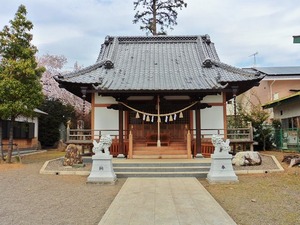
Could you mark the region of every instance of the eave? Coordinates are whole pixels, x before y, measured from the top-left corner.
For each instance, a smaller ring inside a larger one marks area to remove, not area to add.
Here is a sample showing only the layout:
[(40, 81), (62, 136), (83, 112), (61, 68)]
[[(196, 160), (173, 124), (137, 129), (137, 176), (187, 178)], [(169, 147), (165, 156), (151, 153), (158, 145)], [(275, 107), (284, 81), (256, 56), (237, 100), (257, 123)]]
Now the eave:
[(262, 104), (263, 109), (273, 108), (280, 105), (280, 104), (284, 103), (288, 103), (288, 102), (300, 99), (300, 92), (298, 92), (294, 94), (283, 98), (272, 101), (267, 103), (263, 105)]

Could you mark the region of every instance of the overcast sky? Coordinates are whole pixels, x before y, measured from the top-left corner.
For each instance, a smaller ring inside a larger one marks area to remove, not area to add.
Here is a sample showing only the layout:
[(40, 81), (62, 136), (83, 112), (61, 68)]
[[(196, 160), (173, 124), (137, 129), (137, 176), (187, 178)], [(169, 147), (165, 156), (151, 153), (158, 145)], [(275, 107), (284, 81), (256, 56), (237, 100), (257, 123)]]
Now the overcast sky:
[[(300, 4), (298, 0), (186, 0), (188, 6), (178, 13), (178, 24), (173, 31), (168, 31), (168, 35), (200, 35), (209, 34), (216, 47), (217, 51), (222, 62), (239, 67), (251, 67), (255, 64), (252, 54), (256, 53), (256, 66), (300, 66), (300, 44), (293, 44), (293, 35), (300, 35)], [(32, 32), (34, 36), (33, 44), (37, 46), (39, 50), (38, 55), (48, 54), (57, 55), (64, 55), (68, 60), (69, 70), (77, 60), (79, 65), (87, 66), (91, 65), (96, 61), (101, 45), (104, 41), (105, 36), (128, 36), (145, 35), (145, 32), (139, 30), (139, 25), (131, 23), (135, 13), (133, 9), (133, 0), (0, 0), (0, 29), (9, 24), (9, 20), (13, 18), (20, 4), (24, 4), (28, 12), (27, 18), (35, 25)]]

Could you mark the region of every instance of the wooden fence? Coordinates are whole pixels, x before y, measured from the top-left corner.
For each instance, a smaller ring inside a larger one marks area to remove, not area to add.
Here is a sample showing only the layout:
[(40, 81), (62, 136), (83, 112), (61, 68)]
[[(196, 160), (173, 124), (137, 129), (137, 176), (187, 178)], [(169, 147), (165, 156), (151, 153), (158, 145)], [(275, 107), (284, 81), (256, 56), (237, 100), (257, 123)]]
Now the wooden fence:
[[(212, 135), (218, 135), (226, 139), (230, 139), (230, 143), (234, 152), (239, 148), (244, 151), (248, 147), (253, 151), (253, 133), (252, 126), (248, 128), (244, 128), (226, 129), (228, 130), (220, 129), (201, 129), (201, 152), (204, 157), (210, 157), (214, 150), (214, 146), (212, 145), (211, 140)], [(117, 156), (119, 153), (119, 130), (101, 130), (79, 129), (67, 129), (67, 144), (76, 144), (86, 146), (92, 147), (92, 140), (99, 140), (102, 135), (106, 134), (110, 134), (113, 140), (110, 149), (110, 151), (113, 156)], [(190, 138), (185, 138), (185, 140), (190, 140), (190, 144), (187, 143), (187, 148), (191, 150), (188, 151), (194, 152), (195, 146), (196, 130), (190, 130)], [(127, 155), (130, 150), (129, 131), (125, 130), (124, 129), (123, 134), (124, 145), (123, 146), (124, 150), (124, 154)], [(131, 147), (133, 145), (131, 142)], [(133, 141), (133, 137), (131, 140)]]

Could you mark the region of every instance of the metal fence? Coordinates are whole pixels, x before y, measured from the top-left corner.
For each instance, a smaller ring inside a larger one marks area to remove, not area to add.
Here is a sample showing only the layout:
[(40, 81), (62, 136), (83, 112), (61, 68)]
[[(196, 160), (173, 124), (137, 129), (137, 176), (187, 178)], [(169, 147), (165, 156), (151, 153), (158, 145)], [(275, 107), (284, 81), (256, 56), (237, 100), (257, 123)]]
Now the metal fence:
[(284, 151), (291, 150), (300, 152), (300, 130), (299, 128), (297, 129), (274, 129), (273, 132), (273, 139), (275, 147)]

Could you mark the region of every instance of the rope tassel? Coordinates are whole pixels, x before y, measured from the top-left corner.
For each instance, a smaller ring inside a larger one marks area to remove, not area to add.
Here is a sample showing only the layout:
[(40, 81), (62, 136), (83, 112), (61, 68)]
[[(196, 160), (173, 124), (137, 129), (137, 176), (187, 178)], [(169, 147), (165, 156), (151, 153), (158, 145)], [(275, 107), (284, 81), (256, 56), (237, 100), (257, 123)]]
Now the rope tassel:
[(140, 117), (139, 113), (137, 111), (135, 118), (139, 119)]
[(182, 110), (179, 115), (179, 118), (183, 118), (183, 115)]
[[(145, 116), (145, 113), (150, 116), (156, 116), (154, 117), (163, 116), (161, 117), (165, 116), (169, 116), (170, 114), (170, 113), (166, 114), (157, 114), (147, 113), (139, 110), (135, 108), (131, 107), (128, 105), (122, 102), (119, 102), (119, 103), (136, 112), (144, 115)], [(186, 107), (177, 111), (171, 112), (174, 116), (174, 121), (176, 118), (176, 116), (175, 115), (179, 113), (179, 117), (182, 118), (183, 118), (183, 116), (182, 112), (190, 108), (196, 104), (200, 102), (197, 101)], [(145, 117), (143, 117), (145, 121), (146, 117)]]

